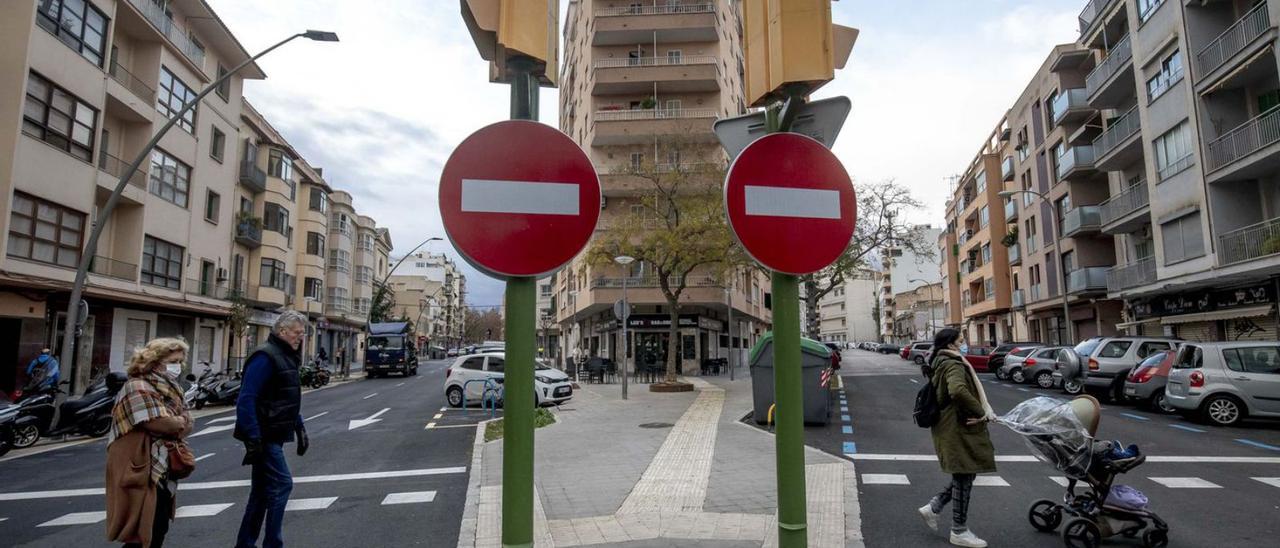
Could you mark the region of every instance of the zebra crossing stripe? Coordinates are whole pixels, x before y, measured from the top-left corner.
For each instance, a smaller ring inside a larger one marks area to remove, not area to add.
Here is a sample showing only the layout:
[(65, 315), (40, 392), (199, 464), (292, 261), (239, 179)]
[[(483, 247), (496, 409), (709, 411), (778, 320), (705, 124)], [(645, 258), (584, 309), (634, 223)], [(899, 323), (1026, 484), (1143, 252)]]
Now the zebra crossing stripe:
[(973, 485), (981, 487), (1008, 487), (1011, 485), (1000, 476), (977, 476), (974, 481)]
[(861, 476), (863, 485), (911, 485), (907, 476), (902, 474), (862, 474)]
[(385, 496), (380, 505), (390, 505), (420, 503), (428, 503), (434, 501), (436, 495), (436, 491), (423, 491), (419, 492), (392, 493)]
[(37, 525), (37, 527), (48, 527), (87, 524), (94, 524), (105, 520), (106, 516), (106, 511), (94, 511), (90, 512), (82, 512), (70, 513), (46, 522)]
[(174, 518), (205, 517), (216, 516), (221, 512), (234, 505), (234, 503), (223, 503), (219, 504), (189, 505), (177, 508)]
[(1197, 477), (1149, 477), (1148, 479), (1169, 488), (1221, 488), (1221, 486)]
[(1280, 477), (1254, 477), (1250, 479), (1252, 479), (1274, 487), (1280, 488)]
[(327, 508), (335, 502), (338, 497), (322, 497), (320, 498), (299, 499), (289, 500), (285, 508), (285, 511), (321, 510)]

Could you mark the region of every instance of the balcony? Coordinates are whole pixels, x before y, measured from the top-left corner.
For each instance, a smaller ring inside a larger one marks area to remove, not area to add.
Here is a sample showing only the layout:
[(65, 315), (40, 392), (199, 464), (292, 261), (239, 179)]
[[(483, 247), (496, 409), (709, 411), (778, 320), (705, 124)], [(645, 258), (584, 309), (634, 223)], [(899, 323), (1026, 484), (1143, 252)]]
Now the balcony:
[(137, 281), (138, 265), (116, 260), (103, 256), (95, 255), (90, 264), (90, 272), (104, 276), (132, 282)]
[(190, 295), (205, 297), (222, 300), (229, 300), (232, 292), (227, 284), (220, 284), (213, 281), (207, 280), (187, 279), (184, 285), (184, 292)]
[(254, 217), (241, 217), (238, 221), (236, 227), (235, 238), (236, 242), (254, 250), (262, 245), (262, 230), (261, 219)]
[(648, 44), (657, 41), (668, 43), (683, 42), (713, 42), (717, 40), (715, 2), (691, 3), (659, 3), (651, 5), (637, 5), (603, 8), (595, 10), (593, 46)]
[(1260, 2), (1257, 6), (1247, 13), (1197, 53), (1195, 59), (1196, 65), (1197, 85), (1203, 85), (1223, 75), (1228, 69), (1228, 62), (1263, 43), (1263, 36), (1274, 27), (1270, 21), (1266, 2)]
[[(600, 277), (591, 280), (590, 289), (621, 289), (624, 284), (628, 288), (656, 288), (660, 287), (659, 277)], [(723, 284), (708, 276), (697, 276), (687, 278), (686, 287), (723, 287)], [(685, 278), (674, 276), (668, 279), (671, 287), (678, 287)]]
[(326, 313), (330, 315), (338, 313), (350, 313), (351, 311), (350, 299), (345, 297), (337, 297), (331, 296), (326, 301)]
[(1019, 217), (1019, 209), (1015, 200), (1008, 200), (1004, 205), (1005, 222), (1011, 222)]
[(1001, 167), (1002, 180), (1006, 182), (1014, 180), (1015, 172), (1013, 156), (1007, 156), (1002, 160)]
[(1229, 232), (1224, 233), (1219, 236), (1218, 256), (1220, 265), (1224, 266), (1270, 256), (1280, 253), (1280, 218), (1275, 218)]
[(1051, 105), (1054, 127), (1064, 123), (1077, 122), (1086, 119), (1093, 113), (1094, 109), (1089, 106), (1087, 90), (1082, 88), (1063, 89)]
[(1025, 297), (1024, 290), (1020, 289), (1013, 290), (1011, 297), (1012, 306), (1016, 308), (1021, 308), (1025, 307)]
[(1029, 296), (1029, 302), (1039, 302), (1042, 298), (1042, 286), (1037, 284), (1030, 287), (1028, 292)]
[(1012, 266), (1022, 263), (1022, 257), (1020, 251), (1020, 244), (1015, 244), (1007, 248), (1008, 254), (1008, 264)]
[(156, 100), (156, 93), (154, 89), (143, 82), (117, 62), (112, 60), (109, 69), (109, 75), (115, 80), (129, 90), (146, 103), (150, 105), (154, 104)]
[(594, 127), (593, 146), (637, 144), (651, 144), (655, 135), (680, 135), (691, 141), (711, 143), (717, 142), (711, 128), (718, 114), (717, 109), (660, 109), (606, 110), (596, 112), (594, 118)]
[(1093, 26), (1097, 23), (1101, 22), (1101, 16), (1112, 3), (1115, 0), (1090, 0), (1083, 9), (1078, 16), (1079, 30), (1082, 36), (1088, 36)]
[(1107, 267), (1082, 267), (1068, 273), (1067, 282), (1068, 294), (1105, 292), (1107, 288)]
[(239, 181), (242, 185), (256, 194), (261, 193), (266, 191), (266, 173), (261, 169), (257, 167), (256, 162), (248, 160), (242, 160), (240, 164)]
[(1112, 46), (1106, 58), (1086, 76), (1086, 89), (1090, 105), (1096, 108), (1113, 108), (1119, 106), (1126, 96), (1131, 96), (1134, 92), (1132, 76), (1132, 47), (1130, 36), (1126, 36)]
[(1101, 229), (1103, 233), (1113, 235), (1131, 232), (1138, 229), (1149, 221), (1145, 214), (1149, 209), (1149, 189), (1144, 179), (1113, 196), (1101, 204)]
[(197, 67), (204, 67), (205, 53), (204, 48), (196, 44), (184, 31), (176, 25), (171, 17), (165, 13), (165, 8), (150, 0), (130, 0), (130, 4), (136, 9), (164, 36)]
[[(1273, 107), (1272, 109), (1248, 121), (1209, 143), (1206, 148), (1208, 171), (1214, 172), (1232, 165), (1280, 141), (1280, 107)], [(1275, 166), (1258, 166), (1258, 160), (1275, 155), (1271, 152), (1254, 159), (1252, 168), (1260, 168), (1264, 171), (1272, 171)]]
[(1100, 231), (1101, 225), (1101, 206), (1079, 206), (1066, 213), (1062, 222), (1063, 237), (1067, 238), (1088, 233), (1096, 233)]
[(1080, 145), (1067, 150), (1059, 159), (1057, 174), (1060, 181), (1072, 178), (1086, 178), (1095, 174), (1094, 162), (1095, 158), (1093, 145)]
[(1156, 266), (1154, 257), (1147, 257), (1130, 264), (1117, 266), (1107, 271), (1106, 279), (1108, 292), (1115, 293), (1123, 290), (1150, 284), (1156, 282)]
[(1141, 121), (1137, 107), (1133, 106), (1129, 111), (1112, 121), (1106, 130), (1093, 141), (1092, 145), (1096, 158), (1094, 165), (1099, 171), (1119, 171), (1132, 164), (1142, 157), (1143, 151), (1140, 137)]
[(603, 59), (595, 61), (592, 66), (594, 75), (592, 93), (596, 95), (643, 94), (653, 94), (655, 82), (660, 94), (700, 92), (713, 92), (719, 90), (719, 67), (716, 57), (711, 55), (677, 56)]
[[(99, 156), (98, 169), (101, 171), (110, 175), (118, 180), (123, 174), (128, 167), (128, 163), (106, 152), (101, 152)], [(147, 188), (147, 172), (145, 168), (141, 167), (136, 170), (128, 180), (129, 184), (145, 191)], [(149, 165), (149, 162), (144, 162), (143, 166)]]

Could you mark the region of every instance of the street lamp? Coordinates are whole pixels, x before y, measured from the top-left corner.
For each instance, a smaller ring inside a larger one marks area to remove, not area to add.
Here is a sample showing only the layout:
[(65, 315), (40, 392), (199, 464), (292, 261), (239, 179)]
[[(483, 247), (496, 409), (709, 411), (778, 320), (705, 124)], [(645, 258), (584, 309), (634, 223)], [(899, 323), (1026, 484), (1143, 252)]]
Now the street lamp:
[(110, 218), (130, 178), (150, 156), (153, 150), (168, 131), (207, 95), (217, 89), (239, 71), (270, 52), (299, 37), (322, 42), (338, 42), (338, 36), (334, 32), (307, 30), (280, 41), (241, 63), (207, 86), (168, 120), (142, 149), (127, 169), (123, 170), (110, 196), (97, 215), (99, 222), (93, 223), (93, 227), (80, 259), (68, 303), (61, 356), (61, 364), (72, 364), (72, 392), (78, 388), (79, 369), (74, 366), (74, 347), (83, 319), (79, 315), (79, 305), (92, 261), (96, 253), (98, 242), (106, 222)]
[[(1075, 341), (1074, 326), (1070, 319), (1067, 285), (1067, 274), (1062, 259), (1062, 248), (1061, 244), (1062, 234), (1061, 225), (1056, 223), (1050, 223), (1055, 225), (1054, 231), (1055, 235), (1055, 246), (1058, 255), (1057, 262), (1059, 266), (1062, 288), (1061, 286), (1062, 307), (1066, 329), (1065, 329), (1067, 341), (1060, 341), (1061, 344), (1068, 344), (1068, 341)], [(1036, 191), (1028, 190), (1007, 190), (997, 193), (1000, 197), (1008, 199), (1017, 194), (1022, 193), (1034, 195), (1046, 202), (1050, 201), (1046, 195)]]
[(929, 286), (930, 290), (930, 333), (931, 337), (936, 335), (936, 325), (935, 310), (937, 301), (934, 297), (934, 285), (924, 280), (916, 279), (909, 279), (909, 283), (913, 283), (918, 282)]
[[(621, 391), (623, 400), (627, 400), (628, 388), (628, 377), (629, 371), (627, 360), (630, 348), (629, 342), (627, 338), (627, 325), (629, 317), (629, 305), (627, 299), (627, 279), (629, 272), (624, 272), (622, 287), (623, 291), (622, 308), (622, 313), (619, 318), (622, 324), (622, 342), (623, 350), (621, 354), (622, 371), (621, 372)], [(632, 256), (621, 255), (613, 259), (616, 263), (624, 267), (628, 266), (636, 260)]]

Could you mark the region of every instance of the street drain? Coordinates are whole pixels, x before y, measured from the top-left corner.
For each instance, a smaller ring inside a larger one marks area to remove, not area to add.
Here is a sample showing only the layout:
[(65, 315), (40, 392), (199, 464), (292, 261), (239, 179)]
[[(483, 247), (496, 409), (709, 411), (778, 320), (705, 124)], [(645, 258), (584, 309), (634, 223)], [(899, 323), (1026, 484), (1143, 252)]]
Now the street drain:
[(669, 428), (675, 426), (671, 423), (657, 422), (651, 423), (644, 423), (639, 425), (640, 428), (652, 429)]

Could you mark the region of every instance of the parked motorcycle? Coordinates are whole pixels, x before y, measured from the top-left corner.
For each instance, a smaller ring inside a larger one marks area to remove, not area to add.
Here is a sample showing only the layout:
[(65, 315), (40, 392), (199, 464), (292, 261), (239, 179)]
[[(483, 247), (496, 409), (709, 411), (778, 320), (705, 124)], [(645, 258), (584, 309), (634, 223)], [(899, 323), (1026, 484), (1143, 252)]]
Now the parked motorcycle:
[(4, 455), (12, 449), (13, 427), (18, 415), (19, 406), (6, 398), (3, 394), (0, 394), (0, 456)]
[[(188, 405), (196, 409), (201, 409), (207, 405), (231, 404), (235, 402), (238, 397), (242, 382), (241, 373), (237, 371), (229, 374), (225, 372), (217, 372), (208, 376), (202, 375), (193, 385), (194, 393), (189, 396)], [(206, 364), (206, 374), (209, 369)]]
[(199, 378), (189, 372), (183, 379), (189, 383), (184, 392), (184, 402), (188, 408), (192, 408), (199, 393), (202, 387), (207, 385), (214, 375), (211, 365), (207, 362), (200, 362), (199, 365), (203, 366), (203, 370)]
[(317, 360), (313, 360), (310, 364), (304, 365), (299, 370), (301, 385), (313, 388), (319, 388), (328, 384), (331, 376), (330, 372)]
[[(24, 394), (17, 405), (16, 419), (12, 426), (11, 445), (16, 448), (25, 448), (34, 445), (41, 437), (62, 436), (70, 434), (80, 434), (96, 437), (105, 436), (110, 430), (113, 418), (111, 413), (115, 397), (128, 379), (123, 372), (111, 372), (91, 384), (84, 395), (75, 399), (67, 399), (57, 406), (56, 399), (58, 394), (63, 392), (60, 387), (55, 390), (45, 390), (32, 394)], [(60, 385), (67, 385), (71, 381), (63, 381)]]

